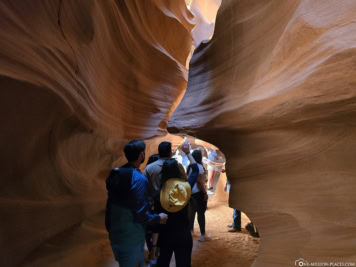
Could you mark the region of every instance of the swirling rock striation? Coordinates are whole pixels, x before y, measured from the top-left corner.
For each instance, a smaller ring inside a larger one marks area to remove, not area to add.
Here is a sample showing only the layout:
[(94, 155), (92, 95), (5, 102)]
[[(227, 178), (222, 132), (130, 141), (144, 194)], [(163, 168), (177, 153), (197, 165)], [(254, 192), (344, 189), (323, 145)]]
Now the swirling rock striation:
[(111, 168), (123, 162), (122, 148), (129, 138), (146, 138), (165, 133), (168, 119), (183, 95), (187, 84), (187, 70), (186, 65), (193, 43), (191, 33), (194, 26), (194, 16), (183, 1), (156, 0), (152, 1), (98, 1), (86, 0), (70, 1), (58, 0), (42, 1), (0, 1), (0, 29), (1, 143), (1, 179), (0, 200), (1, 226), (0, 230), (1, 266), (101, 266), (105, 265), (99, 254), (112, 255), (105, 247), (108, 242), (103, 223), (106, 194), (104, 179)]
[[(356, 203), (353, 159), (355, 155), (355, 60), (356, 30), (355, 17), (356, 5), (353, 0), (333, 1), (224, 0), (218, 14), (213, 40), (206, 42), (212, 32), (213, 13), (207, 16), (199, 13), (208, 6), (205, 0), (192, 5), (189, 11), (184, 0), (113, 0), (103, 1), (83, 0), (15, 1), (5, 0), (0, 2), (0, 20), (1, 150), (1, 168), (0, 227), (1, 266), (107, 266), (112, 257), (103, 223), (103, 210), (106, 199), (104, 180), (110, 168), (123, 162), (122, 148), (128, 139), (145, 138), (166, 134), (167, 121), (179, 104), (170, 121), (170, 130), (192, 133), (219, 147), (227, 157), (227, 171), (233, 186), (230, 204), (246, 213), (258, 226), (262, 239), (259, 256), (253, 266), (288, 266), (301, 257), (309, 261), (355, 261), (355, 217), (352, 210)], [(188, 91), (184, 96), (188, 76), (187, 65), (194, 45), (199, 45), (190, 64)], [(149, 139), (147, 155), (153, 151), (160, 139)], [(210, 0), (216, 11), (220, 0)], [(180, 138), (167, 136), (176, 145)]]
[(169, 129), (173, 132), (188, 132), (219, 147), (227, 157), (227, 174), (232, 183), (230, 205), (245, 212), (257, 224), (261, 237), (259, 255), (253, 266), (294, 266), (294, 261), (303, 258), (309, 262), (356, 262), (356, 216), (352, 213), (356, 203), (355, 186), (356, 167), (353, 161), (356, 149), (356, 26), (355, 22), (356, 1), (233, 1), (225, 0), (219, 10), (213, 38), (209, 43), (200, 45), (195, 51), (190, 64), (188, 88), (181, 103), (169, 121)]

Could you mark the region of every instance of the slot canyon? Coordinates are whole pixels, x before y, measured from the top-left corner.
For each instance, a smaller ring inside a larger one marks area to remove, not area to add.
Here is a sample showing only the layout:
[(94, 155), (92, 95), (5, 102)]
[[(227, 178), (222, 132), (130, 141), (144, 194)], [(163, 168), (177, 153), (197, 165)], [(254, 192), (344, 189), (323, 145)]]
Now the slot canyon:
[[(99, 258), (103, 255), (113, 258), (104, 224), (105, 206), (107, 198), (105, 179), (112, 168), (126, 163), (122, 148), (131, 139), (144, 139), (147, 145), (146, 155), (155, 153), (159, 141), (167, 140), (177, 145), (185, 134), (217, 146), (226, 156), (226, 172), (232, 185), (229, 206), (244, 212), (258, 228), (261, 239), (252, 267), (278, 267), (295, 266), (298, 258), (310, 262), (343, 262), (356, 264), (356, 164), (352, 163), (356, 156), (356, 0), (106, 0), (0, 0), (0, 26), (1, 146), (0, 215), (0, 267), (105, 266)], [(227, 265), (220, 261), (221, 266), (241, 266), (236, 258), (236, 265)]]

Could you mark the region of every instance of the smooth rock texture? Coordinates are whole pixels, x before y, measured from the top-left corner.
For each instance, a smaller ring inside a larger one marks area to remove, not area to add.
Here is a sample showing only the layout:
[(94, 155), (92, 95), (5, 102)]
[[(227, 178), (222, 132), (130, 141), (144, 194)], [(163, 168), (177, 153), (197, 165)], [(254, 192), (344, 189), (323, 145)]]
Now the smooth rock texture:
[[(355, 121), (356, 101), (356, 26), (355, 22), (356, 2), (352, 0), (224, 0), (218, 12), (213, 39), (197, 48), (190, 66), (188, 90), (184, 97), (188, 76), (187, 64), (194, 46), (210, 37), (213, 14), (204, 0), (192, 3), (201, 13), (190, 11), (183, 0), (109, 0), (105, 1), (83, 0), (2, 0), (0, 4), (0, 48), (1, 124), (0, 139), (2, 175), (0, 179), (0, 266), (47, 266), (114, 266), (104, 224), (104, 211), (106, 198), (105, 179), (110, 169), (124, 162), (122, 147), (131, 138), (149, 139), (147, 155), (153, 153), (161, 139), (171, 140), (176, 146), (182, 139), (169, 135), (156, 140), (151, 137), (165, 135), (169, 118), (171, 131), (192, 134), (219, 147), (227, 157), (227, 172), (233, 186), (230, 204), (246, 213), (258, 227), (261, 235), (261, 248), (253, 267), (294, 266), (294, 261), (302, 257), (309, 261), (356, 261), (355, 173), (356, 135)], [(220, 0), (210, 0), (215, 10)]]
[[(186, 88), (188, 71), (186, 65), (193, 43), (191, 33), (194, 26), (194, 16), (188, 9), (184, 1), (157, 0), (153, 1), (130, 0), (124, 1), (61, 0), (35, 1), (31, 0), (11, 1), (0, 1), (0, 45), (1, 129), (0, 136), (1, 160), (0, 217), (0, 266), (104, 266), (99, 255), (103, 250), (103, 244), (108, 245), (107, 233), (104, 229), (104, 213), (106, 198), (105, 179), (110, 169), (123, 163), (123, 145), (130, 139), (139, 138), (144, 139), (157, 135), (165, 135), (168, 118), (182, 97)], [(105, 250), (105, 254), (112, 256), (112, 252)]]
[(227, 159), (227, 174), (232, 184), (230, 205), (245, 212), (258, 228), (261, 236), (261, 244), (258, 256), (252, 267), (294, 266), (296, 260), (303, 258), (309, 262), (356, 262), (356, 217), (354, 211), (356, 204), (356, 167), (354, 161), (356, 151), (356, 1), (280, 1), (244, 0), (240, 1), (224, 0), (218, 12), (214, 35), (211, 41), (197, 48), (191, 60), (187, 92), (178, 108), (170, 119), (169, 128), (172, 132), (187, 132), (215, 145), (223, 151)]

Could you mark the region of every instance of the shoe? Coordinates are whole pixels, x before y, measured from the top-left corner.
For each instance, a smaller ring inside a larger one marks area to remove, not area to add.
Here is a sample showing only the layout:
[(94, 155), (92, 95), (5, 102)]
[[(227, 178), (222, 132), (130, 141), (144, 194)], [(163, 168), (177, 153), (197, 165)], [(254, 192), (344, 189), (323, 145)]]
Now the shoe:
[(200, 235), (200, 238), (199, 236), (198, 241), (202, 242), (207, 241), (213, 240), (208, 236), (206, 235)]
[(229, 232), (241, 232), (241, 228), (237, 229), (238, 228), (232, 228), (227, 231)]
[(260, 237), (258, 231), (256, 231), (254, 225), (251, 223), (247, 223), (249, 224), (246, 224), (245, 228), (249, 233), (252, 237), (258, 238)]
[(228, 228), (232, 228), (233, 227), (232, 224), (227, 225)]
[(213, 189), (208, 189), (207, 192), (208, 195), (213, 195), (214, 193)]
[(157, 265), (157, 260), (151, 260), (151, 261), (148, 265), (148, 267), (156, 267)]

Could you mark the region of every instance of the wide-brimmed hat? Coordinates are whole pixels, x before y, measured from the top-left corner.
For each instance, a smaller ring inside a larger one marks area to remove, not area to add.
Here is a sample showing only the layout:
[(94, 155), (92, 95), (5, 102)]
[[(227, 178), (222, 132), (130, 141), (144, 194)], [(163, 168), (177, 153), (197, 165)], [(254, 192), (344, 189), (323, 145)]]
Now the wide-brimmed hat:
[(160, 193), (160, 201), (162, 208), (168, 212), (177, 212), (181, 210), (188, 204), (191, 194), (191, 187), (189, 183), (180, 178), (172, 178), (167, 180), (163, 186)]

